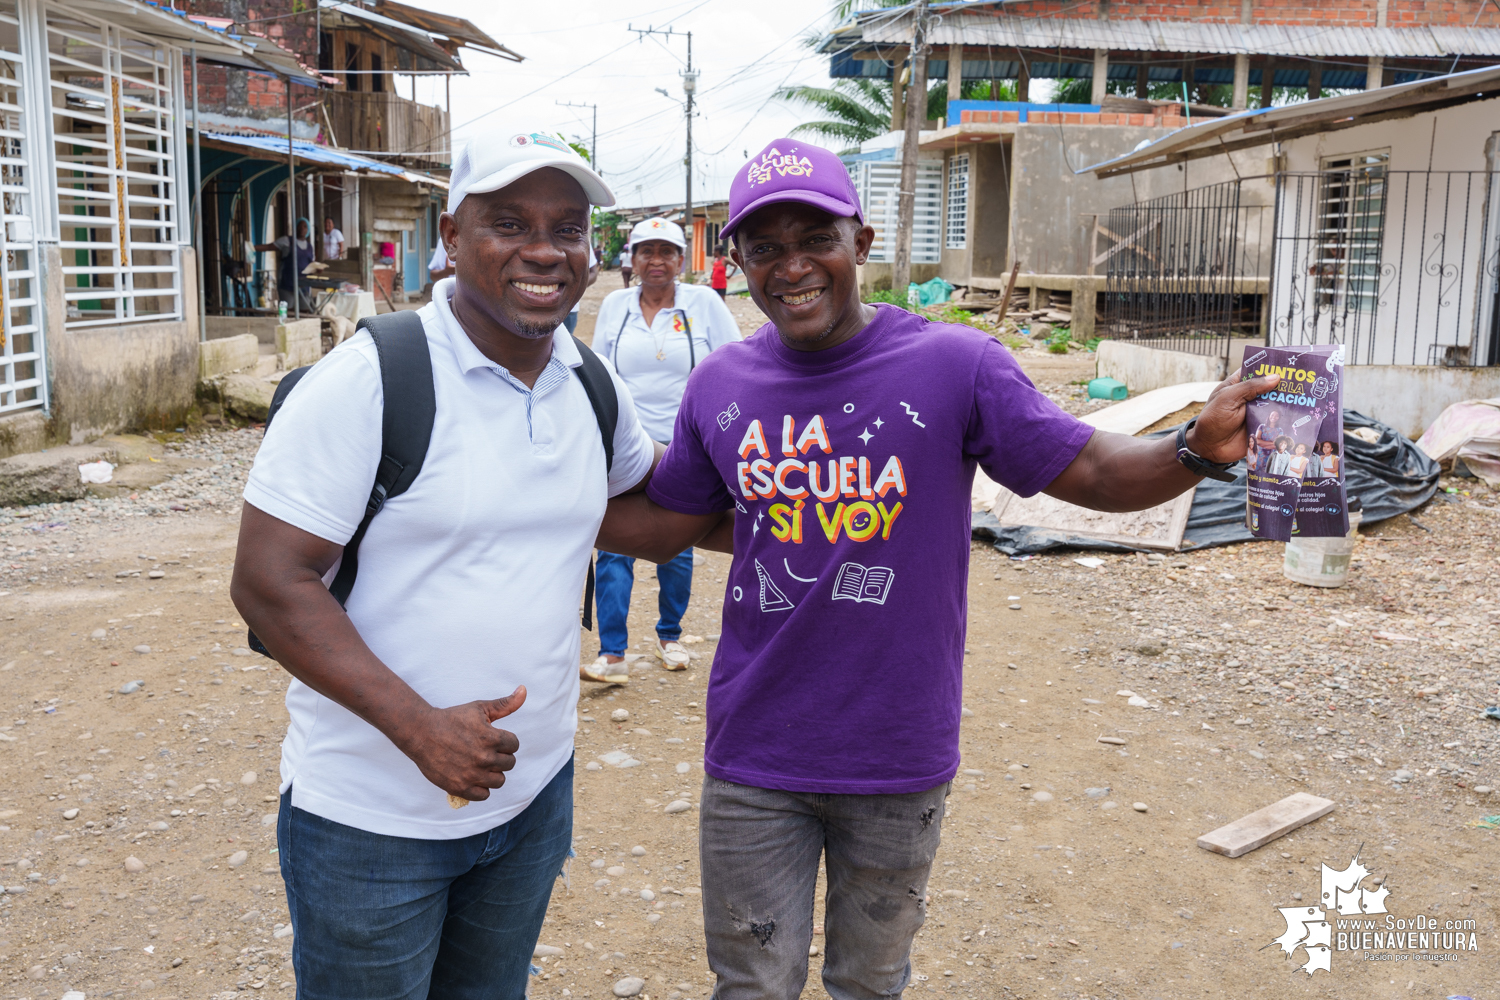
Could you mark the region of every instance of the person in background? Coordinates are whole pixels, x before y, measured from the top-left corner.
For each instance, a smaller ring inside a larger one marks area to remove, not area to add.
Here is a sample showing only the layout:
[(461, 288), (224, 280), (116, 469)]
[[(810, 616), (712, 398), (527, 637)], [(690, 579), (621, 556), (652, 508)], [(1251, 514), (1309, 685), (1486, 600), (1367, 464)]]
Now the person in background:
[(454, 275), (456, 271), (455, 265), (450, 261), (444, 245), (440, 239), (427, 265), (431, 281), (435, 282)]
[(325, 260), (338, 260), (343, 258), (345, 251), (345, 238), (343, 233), (335, 227), (334, 220), (330, 217), (326, 217), (324, 225), (323, 246)]
[(711, 273), (710, 286), (721, 300), (725, 299), (727, 290), (728, 271), (736, 269), (726, 261), (724, 248), (721, 244), (715, 249)]
[[(642, 284), (610, 293), (600, 306), (593, 339), (594, 351), (611, 362), (631, 393), (643, 427), (654, 440), (669, 444), (682, 395), (692, 372), (713, 350), (741, 339), (738, 326), (724, 303), (704, 286), (678, 283), (686, 245), (682, 228), (666, 219), (652, 218), (635, 225), (625, 253), (631, 253)], [(634, 558), (601, 550), (596, 560), (596, 602), (601, 651), (593, 664), (580, 667), (584, 680), (625, 684), (628, 674), (621, 664), (629, 643), (627, 621), (634, 576)], [(657, 567), (659, 617), (653, 651), (667, 670), (683, 670), (690, 657), (680, 643), (681, 621), (690, 597), (694, 554), (690, 547)]]
[(305, 268), (315, 260), (315, 248), (310, 236), (310, 222), (305, 218), (299, 218), (296, 223), (296, 250), (292, 250), (292, 241), (285, 236), (279, 237), (271, 243), (253, 245), (256, 252), (275, 251), (278, 256), (278, 291), (282, 299), (291, 306), (300, 292), (302, 299), (302, 309), (310, 315), (312, 311), (312, 303), (306, 286), (302, 285), (300, 278)]
[[(598, 278), (600, 263), (592, 245), (589, 250), (589, 268), (587, 284), (585, 288), (592, 287)], [(575, 333), (578, 321), (579, 311), (579, 304), (575, 303), (564, 324), (567, 330), (571, 334)]]
[(626, 289), (630, 287), (633, 273), (632, 264), (632, 256), (630, 244), (628, 242), (622, 249), (620, 255), (620, 266), (622, 275), (623, 285)]

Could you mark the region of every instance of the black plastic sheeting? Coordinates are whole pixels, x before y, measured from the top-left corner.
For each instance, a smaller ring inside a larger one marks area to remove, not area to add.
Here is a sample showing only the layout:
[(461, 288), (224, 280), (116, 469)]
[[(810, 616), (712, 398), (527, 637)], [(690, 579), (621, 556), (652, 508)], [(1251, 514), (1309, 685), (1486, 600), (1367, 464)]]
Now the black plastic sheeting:
[[(1363, 510), (1363, 523), (1369, 524), (1415, 510), (1433, 498), (1438, 488), (1439, 466), (1396, 429), (1355, 411), (1344, 411), (1346, 488), (1349, 498), (1359, 497)], [(1237, 477), (1232, 483), (1206, 479), (1197, 488), (1184, 534), (1182, 550), (1188, 550), (1256, 540), (1244, 524), (1246, 473), (1243, 461), (1232, 468)], [(1137, 550), (1131, 546), (1071, 535), (1064, 531), (1022, 526), (1001, 526), (992, 513), (975, 512), (972, 523), (972, 537), (992, 542), (996, 549), (1011, 556), (1064, 548), (1127, 552)], [(1376, 443), (1367, 442), (1347, 432), (1365, 428), (1373, 429), (1380, 435)], [(1176, 427), (1153, 433), (1151, 437), (1175, 435)]]

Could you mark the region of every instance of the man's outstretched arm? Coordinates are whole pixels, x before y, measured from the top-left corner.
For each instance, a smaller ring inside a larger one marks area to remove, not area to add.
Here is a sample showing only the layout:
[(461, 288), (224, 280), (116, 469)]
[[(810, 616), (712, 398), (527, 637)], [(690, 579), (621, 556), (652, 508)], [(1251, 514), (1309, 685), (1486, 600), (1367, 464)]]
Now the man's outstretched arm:
[(674, 512), (658, 505), (642, 491), (621, 495), (610, 500), (596, 543), (598, 549), (663, 563), (692, 546), (733, 554), (733, 511), (704, 515), (691, 515)]
[[(1138, 511), (1164, 503), (1195, 485), (1200, 479), (1176, 460), (1176, 438), (1143, 439), (1110, 432), (1095, 432), (1082, 450), (1043, 492), (1072, 504), (1101, 511)], [(1247, 402), (1278, 384), (1275, 377), (1239, 381), (1238, 371), (1215, 388), (1187, 438), (1187, 446), (1202, 458), (1218, 463), (1230, 463), (1243, 458), (1248, 448), (1245, 418)]]
[(247, 623), (285, 669), (314, 690), (350, 710), (383, 733), (414, 762), (432, 784), (468, 800), (483, 800), (506, 780), (504, 772), (513, 768), (519, 744), (515, 735), (490, 724), (520, 708), (526, 698), (524, 686), (504, 697), (445, 708), (431, 706), (372, 652), (321, 579), (343, 552), (343, 547), (297, 528), (247, 503), (244, 508), (231, 586), (231, 598)]

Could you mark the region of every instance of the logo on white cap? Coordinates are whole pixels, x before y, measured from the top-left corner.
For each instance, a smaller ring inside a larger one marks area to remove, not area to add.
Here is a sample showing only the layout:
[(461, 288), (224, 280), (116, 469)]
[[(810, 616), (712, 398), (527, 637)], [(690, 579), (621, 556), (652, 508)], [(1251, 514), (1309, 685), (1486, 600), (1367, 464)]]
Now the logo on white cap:
[(512, 136), (509, 141), (509, 145), (516, 148), (538, 145), (564, 152), (576, 153), (561, 137), (540, 132), (519, 133)]

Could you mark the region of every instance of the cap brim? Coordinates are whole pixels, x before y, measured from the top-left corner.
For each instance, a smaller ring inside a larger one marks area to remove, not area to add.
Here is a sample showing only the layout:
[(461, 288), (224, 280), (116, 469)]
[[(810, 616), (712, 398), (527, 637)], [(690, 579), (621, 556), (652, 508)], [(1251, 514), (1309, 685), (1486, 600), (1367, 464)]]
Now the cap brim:
[(732, 236), (740, 223), (756, 211), (773, 204), (793, 202), (810, 205), (839, 217), (852, 217), (864, 221), (862, 211), (858, 205), (853, 206), (853, 214), (849, 211), (851, 206), (845, 201), (815, 192), (793, 190), (769, 193), (751, 202), (734, 215), (720, 230), (720, 239), (726, 239)]
[[(591, 205), (609, 207), (615, 203), (615, 197), (602, 177), (575, 159), (558, 157), (548, 158), (528, 159), (494, 172), (471, 183), (464, 194), (475, 194), (492, 192), (503, 188), (536, 170), (551, 167), (563, 171), (579, 183)], [(448, 211), (452, 212), (457, 204), (449, 206)]]
[(631, 248), (640, 243), (655, 241), (660, 241), (667, 242), (678, 247), (679, 249), (686, 250), (686, 245), (685, 241), (668, 235), (651, 235), (638, 240), (632, 240), (630, 244)]

